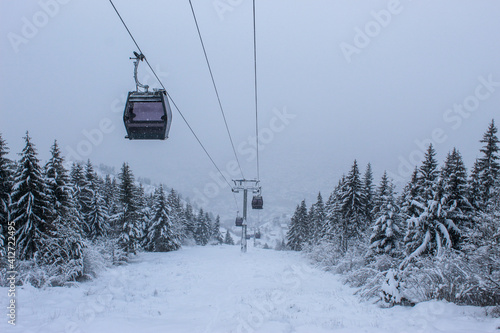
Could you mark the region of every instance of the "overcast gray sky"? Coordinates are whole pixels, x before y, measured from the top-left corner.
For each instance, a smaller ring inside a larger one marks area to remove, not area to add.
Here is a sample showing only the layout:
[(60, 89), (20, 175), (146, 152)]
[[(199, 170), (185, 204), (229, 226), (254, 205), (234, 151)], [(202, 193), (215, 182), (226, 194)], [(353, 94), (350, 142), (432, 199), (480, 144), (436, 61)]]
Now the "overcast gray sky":
[[(363, 170), (368, 162), (372, 162), (377, 182), (385, 169), (401, 184), (421, 154), (420, 147), (434, 141), (440, 162), (453, 146), (460, 148), (469, 169), (478, 154), (481, 136), (500, 109), (500, 2), (495, 0), (475, 1), (408, 1), (257, 0), (258, 79), (259, 87), (259, 123), (261, 130), (261, 177), (265, 200), (264, 218), (293, 209), (300, 199), (307, 198), (309, 205), (320, 189), (327, 197), (342, 174), (348, 171), (355, 157)], [(234, 201), (228, 188), (217, 185), (215, 170), (175, 110), (169, 140), (162, 142), (131, 142), (126, 139), (121, 117), (127, 92), (134, 89), (132, 61), (128, 59), (136, 49), (107, 0), (52, 0), (30, 1), (0, 0), (1, 61), (0, 66), (1, 133), (11, 149), (11, 159), (22, 149), (24, 133), (29, 130), (43, 160), (47, 159), (50, 145), (57, 139), (68, 158), (87, 159), (119, 168), (124, 161), (130, 162), (136, 176), (149, 177), (155, 182), (162, 182), (228, 217), (234, 214)], [(171, 95), (221, 169), (229, 173), (234, 159), (187, 0), (145, 1), (113, 0), (150, 62), (156, 69)], [(253, 142), (255, 132), (253, 95), (252, 0), (193, 0), (221, 99), (246, 178), (256, 178)], [(158, 86), (143, 64), (139, 69), (139, 77), (154, 88)]]

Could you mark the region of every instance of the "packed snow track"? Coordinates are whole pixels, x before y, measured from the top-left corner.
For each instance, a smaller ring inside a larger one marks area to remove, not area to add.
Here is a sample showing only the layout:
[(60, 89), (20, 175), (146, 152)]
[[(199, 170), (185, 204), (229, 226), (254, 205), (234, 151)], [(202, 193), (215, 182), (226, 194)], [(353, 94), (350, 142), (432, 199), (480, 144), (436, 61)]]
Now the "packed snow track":
[[(247, 254), (241, 254), (238, 246), (207, 246), (187, 248), (167, 253), (143, 253), (134, 258), (130, 264), (110, 269), (91, 282), (83, 283), (74, 288), (50, 288), (39, 290), (32, 287), (18, 287), (17, 304), (18, 309), (16, 326), (8, 325), (5, 314), (0, 326), (0, 332), (118, 332), (122, 333), (171, 332), (195, 333), (200, 332), (295, 332), (299, 333), (330, 332), (451, 332), (456, 333), (499, 332), (500, 320), (485, 316), (484, 308), (463, 307), (443, 302), (426, 302), (413, 307), (398, 307), (383, 309), (369, 302), (360, 301), (351, 288), (342, 284), (338, 276), (312, 267), (300, 253), (258, 249), (250, 247)], [(6, 313), (6, 297), (2, 297), (2, 307)], [(7, 288), (0, 288), (3, 295), (7, 295)]]

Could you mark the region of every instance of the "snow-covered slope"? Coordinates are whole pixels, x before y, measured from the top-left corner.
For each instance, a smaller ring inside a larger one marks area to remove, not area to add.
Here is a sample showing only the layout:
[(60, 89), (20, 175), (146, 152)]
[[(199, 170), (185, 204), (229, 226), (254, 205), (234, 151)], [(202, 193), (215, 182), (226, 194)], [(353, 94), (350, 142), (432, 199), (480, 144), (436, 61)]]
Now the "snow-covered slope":
[[(465, 333), (484, 332), (497, 332), (500, 320), (486, 317), (484, 308), (462, 307), (442, 302), (430, 302), (422, 303), (413, 308), (396, 307), (389, 309), (382, 309), (370, 303), (362, 302), (352, 294), (353, 290), (343, 285), (335, 275), (311, 267), (299, 253), (267, 250), (250, 247), (247, 254), (241, 254), (238, 246), (209, 246), (188, 248), (168, 253), (142, 253), (131, 264), (110, 269), (94, 281), (80, 284), (78, 288), (51, 288), (40, 290), (29, 287), (18, 287), (17, 306), (18, 312), (17, 325), (13, 328), (4, 317), (0, 322), (0, 332), (90, 332), (94, 333), (201, 332), (294, 332), (303, 333), (326, 332), (441, 332)], [(6, 311), (6, 297), (2, 297), (0, 307)], [(7, 288), (0, 288), (0, 295), (7, 295)]]

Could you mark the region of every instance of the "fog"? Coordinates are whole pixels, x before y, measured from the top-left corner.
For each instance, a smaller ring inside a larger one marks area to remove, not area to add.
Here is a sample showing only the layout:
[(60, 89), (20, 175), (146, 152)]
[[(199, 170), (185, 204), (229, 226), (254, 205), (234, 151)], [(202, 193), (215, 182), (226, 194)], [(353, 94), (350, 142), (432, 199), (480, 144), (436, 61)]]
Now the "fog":
[[(469, 169), (479, 152), (481, 137), (492, 118), (498, 117), (500, 106), (500, 1), (402, 1), (256, 0), (258, 103), (260, 138), (260, 176), (265, 201), (262, 219), (293, 211), (296, 204), (305, 197), (309, 205), (320, 190), (327, 197), (340, 177), (356, 158), (363, 170), (370, 161), (377, 182), (385, 169), (402, 187), (429, 143), (434, 143), (440, 162), (452, 147), (459, 148)], [(24, 144), (23, 137), (28, 130), (43, 160), (48, 159), (50, 146), (56, 138), (68, 160), (87, 160), (112, 166), (118, 170), (123, 162), (128, 162), (137, 177), (145, 177), (178, 190), (186, 197), (227, 218), (236, 214), (233, 195), (175, 109), (169, 139), (165, 141), (130, 141), (125, 139), (122, 115), (127, 92), (135, 89), (131, 57), (136, 48), (108, 1), (49, 0), (31, 1), (2, 0), (0, 4), (1, 61), (0, 66), (0, 132), (11, 150), (10, 158), (16, 159)], [(188, 1), (136, 1), (114, 0), (115, 4), (148, 59), (177, 105), (227, 179), (243, 177), (233, 167), (234, 157), (209, 74)], [(252, 0), (192, 0), (232, 136), (246, 179), (256, 179), (254, 79)], [(145, 65), (139, 66), (139, 78), (152, 87), (160, 87)]]

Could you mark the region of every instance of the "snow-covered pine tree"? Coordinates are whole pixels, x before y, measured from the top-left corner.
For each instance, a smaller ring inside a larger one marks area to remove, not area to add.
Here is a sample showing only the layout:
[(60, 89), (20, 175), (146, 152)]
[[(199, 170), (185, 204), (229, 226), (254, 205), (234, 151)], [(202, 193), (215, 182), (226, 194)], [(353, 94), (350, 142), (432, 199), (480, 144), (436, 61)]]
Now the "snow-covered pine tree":
[(85, 183), (85, 177), (82, 165), (80, 163), (74, 162), (73, 163), (70, 172), (70, 177), (73, 184), (77, 191), (79, 191), (81, 186), (82, 188)]
[(416, 184), (413, 184), (413, 176), (408, 187), (412, 189), (412, 194), (403, 205), (406, 211), (412, 210), (412, 215), (407, 214), (407, 233), (404, 239), (408, 257), (417, 256), (430, 250), (432, 237), (435, 231), (433, 227), (426, 219), (422, 219), (429, 203), (433, 202), (436, 190), (438, 173), (437, 166), (437, 162), (435, 158), (436, 153), (431, 143), (427, 150), (423, 164), (418, 170), (418, 174), (416, 178)]
[(381, 299), (387, 305), (385, 306), (391, 307), (402, 302), (403, 298), (401, 294), (401, 287), (397, 273), (397, 271), (393, 269), (389, 269), (386, 273), (384, 281), (381, 287), (381, 291), (380, 295)]
[(206, 215), (201, 207), (198, 214), (196, 217), (196, 229), (194, 237), (197, 245), (201, 245), (204, 246), (208, 244), (210, 237), (210, 233), (211, 229), (210, 227), (210, 223), (207, 213)]
[(418, 190), (419, 192), (419, 172), (417, 167), (415, 167), (410, 180), (404, 188), (401, 197), (400, 202), (401, 212), (404, 220), (408, 220), (410, 218), (419, 216), (419, 210), (415, 205), (415, 201), (419, 195)]
[(499, 144), (500, 142), (496, 134), (497, 134), (498, 130), (495, 125), (494, 121), (493, 119), (488, 128), (481, 141), (479, 141), (485, 145), (480, 150), (483, 155), (478, 160), (479, 178), (480, 184), (481, 208), (485, 211), (489, 210), (491, 203), (490, 201), (494, 198), (495, 186), (499, 180), (500, 174), (500, 165), (499, 161), (500, 157), (499, 153), (500, 149)]
[(153, 210), (153, 217), (149, 224), (150, 224), (147, 234), (145, 249), (149, 251), (158, 252), (165, 252), (178, 250), (181, 247), (179, 235), (175, 232), (172, 221), (170, 217), (170, 210), (162, 184), (160, 187), (155, 190)]
[(184, 241), (188, 238), (188, 234), (186, 230), (187, 223), (184, 209), (182, 204), (180, 195), (172, 188), (167, 198), (168, 205), (170, 209), (171, 214), (171, 218), (176, 234)]
[(401, 220), (398, 206), (394, 197), (394, 186), (387, 176), (387, 172), (384, 172), (381, 182), (377, 190), (376, 196), (377, 198), (377, 206), (375, 218), (375, 222), (372, 228), (372, 233), (370, 237), (370, 251), (374, 254), (386, 254), (394, 256), (398, 254), (399, 244), (402, 237), (400, 228)]
[(44, 247), (44, 243), (54, 236), (55, 230), (54, 226), (50, 224), (54, 215), (46, 194), (47, 192), (47, 185), (43, 176), (42, 172), (34, 145), (31, 141), (28, 131), (24, 137), (26, 144), (24, 148), (14, 176), (12, 193), (11, 216), (11, 220), (15, 223), (16, 229), (17, 251), (18, 259), (25, 260), (33, 259), (38, 251), (43, 251)]
[(311, 245), (316, 243), (314, 238), (316, 225), (315, 224), (314, 216), (315, 214), (315, 206), (316, 205), (312, 204), (309, 209), (307, 215), (307, 220), (309, 221), (310, 231), (309, 229), (310, 236), (308, 240), (308, 244)]
[[(442, 191), (442, 207), (446, 212), (446, 217), (452, 220), (459, 229), (470, 226), (472, 219), (472, 214), (473, 208), (468, 199), (469, 191), (467, 176), (467, 172), (460, 152), (455, 147), (447, 156), (446, 160), (440, 174), (439, 185)], [(457, 232), (453, 232), (449, 235), (452, 237), (453, 246), (458, 248), (461, 235)]]
[(459, 231), (454, 222), (448, 218), (447, 213), (443, 206), (445, 202), (444, 194), (442, 189), (439, 185), (438, 176), (437, 162), (435, 158), (436, 153), (431, 144), (427, 150), (423, 164), (419, 170), (417, 197), (411, 202), (415, 205), (418, 212), (418, 216), (411, 217), (407, 220), (408, 226), (407, 232), (404, 240), (408, 256), (406, 262), (411, 259), (424, 254), (431, 254), (440, 255), (443, 248), (451, 248), (453, 245), (453, 241), (450, 235)]
[(343, 184), (341, 195), (340, 211), (342, 220), (341, 233), (341, 247), (343, 251), (347, 251), (349, 243), (353, 240), (360, 239), (367, 228), (366, 217), (366, 205), (365, 207), (366, 200), (364, 193), (359, 171), (356, 160), (355, 160), (352, 167)]
[(183, 239), (188, 240), (190, 239), (195, 240), (196, 228), (196, 218), (193, 209), (192, 205), (188, 202), (184, 210), (184, 214), (185, 220), (184, 218), (185, 223), (184, 228), (184, 234)]
[(93, 193), (92, 200), (89, 206), (89, 211), (86, 216), (89, 233), (88, 232), (89, 239), (94, 240), (100, 237), (106, 237), (108, 233), (108, 218), (105, 201), (97, 188)]
[(53, 210), (53, 214), (51, 223), (55, 229), (53, 237), (48, 248), (44, 252), (45, 261), (51, 263), (56, 263), (65, 267), (67, 278), (71, 279), (81, 275), (83, 271), (83, 249), (85, 246), (82, 236), (81, 223), (81, 216), (76, 207), (75, 200), (73, 196), (74, 191), (67, 171), (64, 166), (64, 160), (56, 140), (50, 150), (51, 156), (45, 166), (45, 177), (47, 184), (47, 199)]
[(139, 186), (135, 188), (137, 189), (136, 194), (138, 209), (139, 218), (138, 221), (138, 226), (140, 230), (142, 237), (139, 243), (143, 244), (145, 240), (147, 231), (149, 229), (151, 218), (152, 220), (152, 214), (151, 207), (148, 205), (144, 187), (142, 183), (139, 183)]
[(224, 240), (224, 244), (230, 245), (234, 245), (235, 244), (233, 239), (228, 229), (226, 232), (226, 234)]
[(373, 207), (374, 205), (372, 212), (375, 217), (378, 215), (383, 205), (385, 200), (385, 196), (393, 189), (390, 189), (390, 185), (392, 184), (389, 179), (385, 170), (384, 173), (382, 177), (379, 185), (375, 191), (374, 196), (374, 202)]
[(70, 178), (73, 190), (73, 196), (76, 210), (77, 210), (80, 216), (79, 224), (80, 223), (79, 227), (85, 234), (86, 227), (85, 223), (85, 218), (83, 213), (85, 204), (83, 202), (84, 200), (82, 194), (82, 190), (86, 185), (86, 181), (85, 177), (84, 170), (81, 164), (76, 162), (73, 162), (70, 172)]
[(311, 238), (312, 244), (317, 245), (320, 241), (323, 235), (322, 231), (323, 231), (325, 226), (326, 220), (326, 216), (325, 205), (320, 191), (317, 197), (317, 201), (311, 206), (310, 213), (309, 221), (311, 228)]
[(374, 198), (374, 194), (373, 175), (372, 168), (370, 163), (368, 163), (366, 169), (362, 182), (363, 186), (363, 194), (365, 202), (364, 204), (366, 220), (369, 225), (373, 222), (373, 216)]
[(436, 154), (435, 150), (432, 144), (430, 144), (426, 152), (424, 160), (421, 167), (419, 168), (418, 185), (418, 197), (424, 204), (429, 201), (434, 199), (436, 191), (439, 172), (437, 167), (438, 163), (435, 158)]
[(296, 251), (301, 251), (305, 243), (309, 242), (310, 232), (308, 220), (307, 207), (304, 199), (299, 206), (298, 205), (294, 214), (291, 219), (290, 227), (287, 233), (287, 245), (291, 250)]
[(344, 174), (334, 189), (326, 203), (325, 208), (325, 222), (323, 228), (321, 232), (321, 241), (331, 242), (338, 241), (339, 246), (341, 242), (342, 219), (341, 208), (341, 200), (344, 186), (345, 182), (345, 176)]
[(73, 190), (68, 173), (63, 164), (64, 162), (60, 149), (56, 140), (50, 150), (51, 156), (45, 166), (45, 175), (47, 182), (47, 187), (49, 195), (49, 199), (57, 215), (64, 216), (73, 208)]
[(6, 254), (6, 245), (5, 241), (8, 237), (8, 229), (10, 198), (12, 183), (12, 176), (11, 161), (5, 157), (8, 153), (9, 150), (6, 143), (0, 133), (0, 257), (4, 258)]
[(98, 204), (97, 203), (101, 204), (101, 201), (94, 198), (97, 196), (97, 192), (99, 188), (98, 179), (97, 175), (90, 160), (88, 160), (83, 169), (83, 178), (78, 181), (79, 183), (78, 199), (79, 199), (80, 212), (84, 219), (83, 228), (86, 238), (92, 239), (91, 232), (91, 220), (92, 203)]
[(214, 219), (213, 218), (213, 214), (208, 212), (205, 212), (205, 221), (207, 222), (208, 232), (209, 233), (208, 238), (207, 244), (208, 244), (212, 236), (213, 228), (213, 223)]
[(84, 170), (85, 180), (89, 188), (93, 191), (94, 191), (99, 188), (99, 185), (100, 181), (98, 176), (93, 166), (93, 165), (89, 159), (86, 164)]
[(220, 231), (220, 217), (218, 214), (217, 216), (214, 223), (213, 222), (211, 233), (211, 237), (214, 241), (217, 244), (221, 244), (223, 243), (223, 239), (222, 235)]
[(134, 181), (134, 176), (128, 164), (124, 163), (118, 177), (120, 181), (119, 186), (119, 195), (120, 209), (119, 218), (121, 225), (121, 231), (119, 237), (119, 243), (121, 247), (127, 254), (131, 253), (135, 254), (142, 236), (140, 225), (140, 218), (139, 205), (137, 201), (137, 190)]
[(480, 172), (479, 159), (476, 159), (473, 166), (468, 182), (468, 187), (469, 191), (468, 194), (468, 200), (476, 211), (482, 208), (482, 202)]
[(118, 194), (119, 192), (117, 183), (115, 178), (112, 179), (108, 173), (105, 177), (104, 185), (101, 188), (100, 192), (103, 195), (106, 216), (108, 217), (108, 234), (114, 238), (118, 237), (119, 232), (118, 228), (116, 224), (117, 220), (113, 218), (118, 212)]

